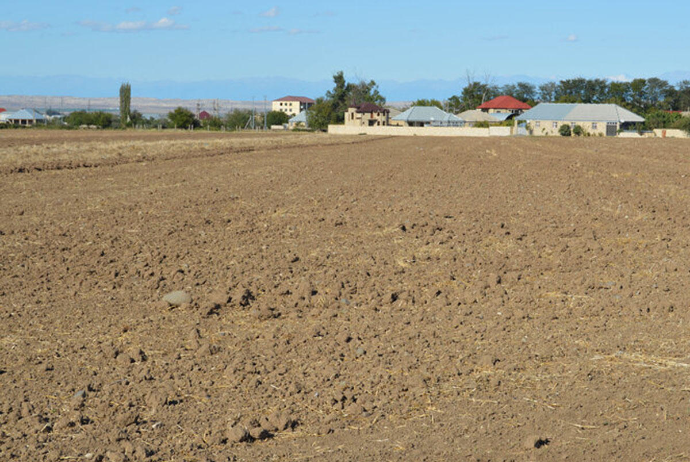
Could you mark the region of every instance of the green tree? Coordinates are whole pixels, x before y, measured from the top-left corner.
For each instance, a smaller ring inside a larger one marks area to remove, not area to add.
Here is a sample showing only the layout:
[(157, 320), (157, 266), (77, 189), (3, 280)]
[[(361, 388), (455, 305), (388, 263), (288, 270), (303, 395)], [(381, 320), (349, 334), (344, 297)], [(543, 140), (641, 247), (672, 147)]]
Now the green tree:
[(282, 125), (288, 122), (290, 117), (285, 112), (277, 111), (270, 111), (267, 115), (267, 123), (268, 127), (275, 125)]
[(197, 126), (197, 121), (193, 113), (187, 109), (178, 106), (175, 110), (168, 113), (168, 118), (173, 125), (177, 128), (188, 128)]
[(349, 106), (369, 102), (379, 105), (384, 105), (386, 100), (380, 93), (378, 86), (374, 80), (366, 81), (362, 80), (357, 83), (348, 83), (345, 78), (343, 72), (339, 71), (333, 75), (334, 86), (332, 90), (328, 91), (324, 97), (317, 99), (316, 103), (310, 110), (307, 115), (309, 127), (314, 129), (321, 130), (327, 129), (328, 124), (335, 124), (344, 122), (344, 118)]
[(571, 129), (570, 125), (566, 124), (564, 124), (560, 126), (559, 130), (559, 134), (562, 136), (571, 136)]
[(123, 83), (120, 88), (119, 94), (120, 98), (120, 125), (122, 129), (129, 125), (130, 121), (131, 90), (131, 85), (128, 83)]
[(446, 109), (447, 111), (455, 114), (463, 111), (463, 104), (461, 98), (456, 95), (452, 95), (446, 102)]
[(333, 122), (336, 118), (336, 114), (334, 114), (332, 102), (323, 97), (319, 97), (307, 113), (307, 119), (309, 128), (316, 130), (320, 130), (324, 131), (327, 130), (329, 124)]
[(412, 106), (428, 106), (426, 107), (433, 106), (438, 107), (438, 108), (443, 110), (444, 109), (443, 105), (439, 100), (433, 99), (418, 99), (412, 103)]
[(71, 113), (65, 118), (65, 122), (71, 127), (76, 128), (82, 126), (95, 126), (101, 128), (108, 128), (112, 126), (115, 119), (114, 115), (100, 111), (96, 112), (76, 111)]
[(246, 127), (252, 115), (251, 111), (245, 110), (235, 109), (227, 114), (225, 118), (225, 123), (229, 130), (233, 130), (242, 129)]
[(578, 136), (578, 137), (583, 135), (585, 133), (583, 127), (582, 127), (579, 125), (575, 125), (575, 126), (572, 131), (573, 135)]
[(555, 101), (556, 97), (556, 93), (557, 85), (555, 82), (547, 82), (540, 85), (539, 88), (539, 97), (538, 97), (541, 102), (551, 102)]
[(143, 126), (147, 125), (145, 118), (143, 116), (140, 111), (136, 110), (130, 112), (130, 124), (133, 126)]
[(497, 86), (486, 83), (482, 83), (475, 81), (473, 81), (464, 87), (461, 94), (462, 108), (464, 110), (474, 109), (485, 102), (498, 96), (499, 90)]
[(689, 135), (690, 135), (690, 117), (682, 117), (673, 124), (673, 128), (675, 128), (683, 130)]

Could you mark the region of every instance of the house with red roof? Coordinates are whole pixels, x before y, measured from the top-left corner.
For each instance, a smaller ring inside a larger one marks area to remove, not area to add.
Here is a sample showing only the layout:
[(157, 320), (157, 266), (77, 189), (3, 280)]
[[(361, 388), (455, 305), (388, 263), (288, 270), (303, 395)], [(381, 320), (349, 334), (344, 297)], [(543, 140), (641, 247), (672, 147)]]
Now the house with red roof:
[(524, 112), (531, 109), (531, 106), (518, 100), (512, 96), (502, 95), (484, 103), (477, 107), (477, 109), (490, 114), (509, 114), (504, 118), (508, 118), (514, 115), (518, 115)]
[(203, 110), (199, 112), (198, 119), (201, 121), (207, 120), (212, 118), (212, 115), (208, 112), (204, 110)]
[(313, 99), (302, 96), (287, 96), (277, 99), (272, 102), (272, 111), (283, 112), (292, 117), (310, 108), (315, 102)]
[(350, 106), (345, 116), (345, 125), (356, 126), (385, 126), (389, 125), (389, 110), (381, 107), (373, 103), (365, 102), (365, 103)]

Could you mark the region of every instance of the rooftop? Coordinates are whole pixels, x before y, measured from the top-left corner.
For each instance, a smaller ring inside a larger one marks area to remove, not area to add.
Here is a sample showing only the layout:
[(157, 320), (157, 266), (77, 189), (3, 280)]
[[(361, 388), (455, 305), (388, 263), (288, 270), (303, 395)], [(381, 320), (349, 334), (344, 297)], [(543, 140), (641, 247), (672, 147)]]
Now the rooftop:
[(478, 105), (478, 109), (498, 109), (521, 110), (527, 110), (531, 109), (531, 106), (527, 104), (522, 102), (511, 96), (506, 95), (502, 95), (484, 103), (479, 106)]
[(367, 113), (382, 112), (384, 113), (391, 112), (387, 109), (379, 106), (373, 103), (365, 102), (358, 105), (353, 105), (349, 108), (357, 108), (356, 113)]
[(583, 104), (541, 103), (517, 117), (517, 120), (527, 121), (528, 120), (539, 120), (573, 122), (613, 122), (624, 123), (628, 122), (637, 123), (645, 122), (644, 118), (634, 113), (615, 104)]
[(392, 120), (408, 122), (435, 122), (439, 121), (450, 122), (462, 122), (463, 120), (457, 116), (446, 112), (434, 106), (414, 106), (393, 118)]
[(314, 104), (315, 102), (314, 100), (307, 97), (301, 96), (287, 96), (280, 98), (273, 101), (282, 102), (298, 102), (303, 103)]

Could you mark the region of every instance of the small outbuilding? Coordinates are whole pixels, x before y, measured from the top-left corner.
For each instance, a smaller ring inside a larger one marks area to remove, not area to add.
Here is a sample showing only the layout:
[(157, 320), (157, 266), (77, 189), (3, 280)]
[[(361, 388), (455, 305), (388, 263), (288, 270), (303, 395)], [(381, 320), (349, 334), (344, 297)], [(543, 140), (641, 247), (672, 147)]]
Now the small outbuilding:
[(288, 120), (288, 129), (301, 128), (308, 128), (307, 111), (303, 111)]
[(442, 127), (453, 127), (464, 126), (464, 120), (453, 114), (448, 113), (435, 106), (413, 106), (392, 119), (397, 122), (402, 122), (404, 126), (415, 127), (423, 127), (427, 126)]
[(207, 120), (212, 118), (212, 115), (208, 112), (204, 110), (203, 110), (199, 112), (198, 119), (201, 121)]
[(373, 103), (365, 102), (365, 103), (350, 106), (345, 116), (345, 125), (353, 126), (388, 126), (390, 109), (383, 108)]
[(560, 127), (565, 124), (570, 125), (571, 129), (580, 126), (588, 134), (602, 136), (616, 136), (620, 130), (632, 129), (637, 124), (644, 123), (644, 118), (615, 104), (588, 104), (542, 103), (515, 118), (519, 121), (528, 122), (532, 135), (558, 135)]

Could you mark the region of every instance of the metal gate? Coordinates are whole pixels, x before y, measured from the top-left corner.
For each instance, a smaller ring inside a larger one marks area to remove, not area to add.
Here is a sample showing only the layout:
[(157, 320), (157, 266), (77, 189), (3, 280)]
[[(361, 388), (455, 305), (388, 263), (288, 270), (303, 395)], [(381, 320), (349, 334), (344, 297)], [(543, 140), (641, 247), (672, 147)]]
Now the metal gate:
[(615, 122), (608, 122), (606, 128), (606, 136), (608, 137), (617, 135), (617, 123)]

